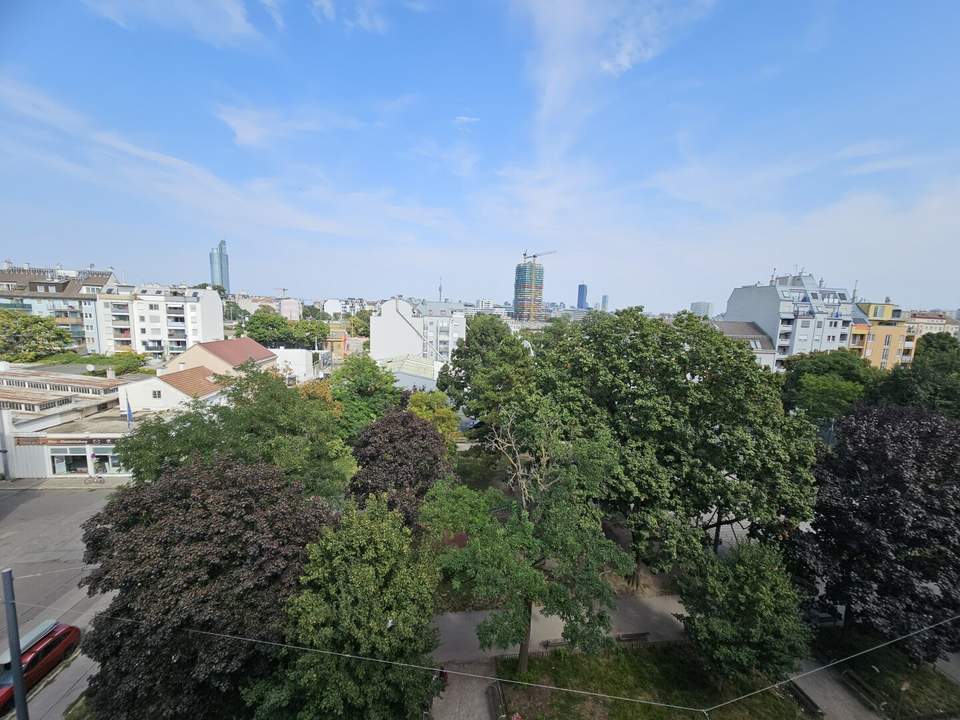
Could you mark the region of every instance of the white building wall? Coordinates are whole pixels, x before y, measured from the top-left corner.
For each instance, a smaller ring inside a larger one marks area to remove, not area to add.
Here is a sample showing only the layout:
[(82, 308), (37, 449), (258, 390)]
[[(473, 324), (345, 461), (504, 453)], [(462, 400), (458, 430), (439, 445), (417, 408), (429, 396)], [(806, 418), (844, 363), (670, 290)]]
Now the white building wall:
[(343, 314), (343, 305), (339, 299), (326, 299), (323, 303), (322, 308), (323, 312), (327, 313), (332, 317), (336, 314)]
[(121, 414), (126, 412), (128, 400), (132, 412), (153, 411), (181, 410), (192, 401), (190, 397), (163, 381), (158, 377), (153, 377), (119, 386), (120, 400), (119, 410)]
[(370, 317), (370, 356), (374, 359), (387, 359), (406, 355), (423, 356), (424, 349), (423, 326), (423, 318), (415, 317), (410, 303), (399, 299), (385, 301), (380, 309), (380, 313)]
[(293, 377), (296, 383), (302, 383), (324, 376), (319, 367), (313, 363), (313, 351), (305, 349), (276, 348), (271, 350), (277, 357), (275, 369), (286, 377)]

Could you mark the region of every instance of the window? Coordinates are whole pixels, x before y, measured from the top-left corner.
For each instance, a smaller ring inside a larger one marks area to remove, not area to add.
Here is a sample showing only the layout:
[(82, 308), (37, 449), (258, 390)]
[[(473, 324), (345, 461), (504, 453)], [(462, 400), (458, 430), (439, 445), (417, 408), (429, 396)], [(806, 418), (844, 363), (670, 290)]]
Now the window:
[(885, 348), (890, 346), (891, 342), (891, 337), (893, 336), (887, 335), (886, 335), (884, 339), (884, 343), (883, 343)]
[(816, 323), (816, 327), (818, 328), (822, 328), (823, 326), (823, 321), (819, 320)]
[(150, 310), (154, 310), (156, 311), (160, 309), (160, 308), (159, 304), (154, 303), (150, 303), (148, 306), (149, 311)]
[(141, 322), (145, 322), (145, 316), (143, 315), (139, 315), (139, 321)]
[(94, 471), (98, 474), (111, 474), (122, 473), (123, 469), (115, 452), (114, 447), (110, 446), (98, 446), (93, 448), (92, 456), (94, 464)]
[(153, 390), (152, 393), (152, 398), (155, 399), (160, 399), (161, 397), (161, 390)]
[(50, 451), (53, 475), (78, 474), (88, 474), (86, 449), (83, 445), (74, 447), (53, 447)]
[(809, 320), (802, 320), (801, 322), (801, 326), (802, 328), (806, 328), (810, 327), (811, 321)]
[(146, 332), (146, 328), (142, 327), (139, 328), (139, 333), (141, 334), (145, 334)]

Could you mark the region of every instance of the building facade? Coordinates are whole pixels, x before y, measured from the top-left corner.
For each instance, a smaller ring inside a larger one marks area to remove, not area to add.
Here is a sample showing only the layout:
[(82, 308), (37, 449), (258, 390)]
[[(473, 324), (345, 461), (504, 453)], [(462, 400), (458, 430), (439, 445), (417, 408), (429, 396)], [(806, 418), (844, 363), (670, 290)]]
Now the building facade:
[(442, 364), (449, 362), (452, 351), (456, 348), (457, 342), (466, 337), (466, 318), (463, 306), (457, 303), (425, 302), (415, 305), (399, 297), (383, 302), (378, 313), (370, 318), (370, 356), (377, 361), (407, 356), (423, 358)]
[(907, 324), (905, 314), (898, 306), (887, 299), (883, 302), (858, 302), (855, 307), (849, 343), (849, 348), (876, 368), (889, 369), (899, 365), (911, 364), (916, 340)]
[(577, 304), (576, 309), (583, 310), (589, 309), (588, 298), (588, 289), (586, 284), (579, 284), (578, 287)]
[(0, 309), (19, 311), (38, 316), (53, 318), (56, 324), (70, 334), (71, 348), (79, 352), (105, 352), (101, 346), (96, 305), (96, 296), (117, 285), (116, 278), (111, 270), (65, 270), (61, 268), (34, 268), (27, 265), (21, 266), (5, 263), (0, 269)]
[(937, 333), (946, 333), (956, 337), (960, 336), (960, 323), (945, 312), (939, 311), (921, 311), (915, 310), (907, 313), (907, 322), (910, 329), (917, 339), (926, 334)]
[(229, 258), (226, 248), (226, 244), (225, 240), (221, 240), (209, 253), (210, 267), (210, 281), (212, 285), (218, 285), (224, 288), (227, 294), (230, 294)]
[(767, 285), (758, 284), (734, 289), (728, 301), (724, 320), (754, 323), (773, 340), (776, 348), (775, 369), (782, 369), (785, 358), (797, 354), (818, 351), (831, 351), (849, 347), (853, 313), (852, 295), (844, 288), (828, 287), (808, 273), (772, 277)]
[(96, 297), (96, 312), (100, 352), (107, 354), (126, 351), (146, 354), (157, 359), (163, 359), (180, 354), (196, 343), (224, 339), (223, 302), (214, 289), (154, 286), (117, 286)]
[(535, 321), (543, 319), (543, 293), (544, 279), (543, 266), (534, 260), (527, 260), (516, 265), (515, 273), (513, 312), (514, 319), (522, 321)]
[(776, 351), (772, 340), (754, 323), (750, 322), (730, 321), (711, 321), (710, 324), (726, 336), (741, 342), (749, 347), (759, 365), (771, 370), (775, 370), (776, 356)]

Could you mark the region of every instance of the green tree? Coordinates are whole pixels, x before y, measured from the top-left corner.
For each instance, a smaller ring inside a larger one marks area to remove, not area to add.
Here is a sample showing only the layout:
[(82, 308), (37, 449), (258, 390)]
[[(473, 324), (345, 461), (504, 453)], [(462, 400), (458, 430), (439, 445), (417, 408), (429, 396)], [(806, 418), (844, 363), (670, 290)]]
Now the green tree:
[(450, 404), (448, 397), (441, 391), (436, 390), (428, 392), (415, 392), (411, 394), (407, 404), (407, 410), (417, 416), (431, 423), (444, 439), (450, 452), (455, 452), (456, 443), (461, 436), (459, 429), (459, 417)]
[(315, 305), (304, 305), (302, 312), (304, 319), (318, 320), (322, 322), (328, 322), (332, 319), (331, 315)]
[(564, 622), (563, 637), (576, 647), (594, 651), (606, 642), (615, 595), (603, 576), (609, 571), (625, 574), (631, 571), (630, 559), (611, 541), (605, 538), (601, 527), (602, 511), (590, 498), (608, 467), (611, 453), (591, 441), (566, 447), (544, 467), (532, 472), (525, 489), (516, 501), (490, 489), (484, 494), (461, 485), (441, 483), (432, 488), (421, 511), (421, 522), (439, 542), (455, 536), (467, 538), (464, 546), (441, 544), (441, 565), (456, 590), (463, 589), (480, 602), (498, 607), (476, 628), (481, 647), (505, 647), (519, 643), (519, 672), (527, 670), (532, 614), (535, 605), (545, 615), (559, 616)]
[(295, 341), (292, 324), (272, 308), (266, 306), (262, 306), (246, 320), (243, 328), (245, 335), (268, 347), (277, 347), (281, 346), (292, 347)]
[(197, 289), (212, 289), (216, 291), (219, 295), (222, 300), (226, 300), (227, 294), (226, 289), (222, 285), (216, 284), (211, 285), (211, 283), (203, 282), (190, 287)]
[(466, 337), (459, 341), (452, 354), (452, 362), (442, 369), (437, 383), (438, 389), (445, 392), (456, 406), (472, 417), (487, 421), (493, 420), (502, 404), (514, 388), (522, 387), (531, 381), (533, 362), (530, 349), (519, 336), (514, 335), (503, 320), (493, 315), (477, 314), (468, 319)]
[(810, 517), (815, 491), (811, 467), (815, 458), (815, 428), (805, 419), (784, 413), (778, 378), (758, 367), (750, 350), (689, 313), (680, 313), (672, 324), (645, 317), (638, 307), (610, 314), (592, 313), (580, 323), (552, 323), (535, 342), (537, 385), (557, 409), (557, 425), (564, 434), (609, 432), (619, 452), (619, 464), (602, 488), (607, 509), (622, 515), (633, 532), (636, 555), (667, 566), (682, 555), (681, 548), (699, 545), (705, 532), (717, 548), (722, 527), (747, 521), (755, 532), (778, 534)]
[(318, 320), (310, 319), (305, 319), (291, 324), (292, 340), (291, 347), (294, 347), (313, 350), (321, 347), (329, 332), (329, 328), (327, 324)]
[(350, 335), (358, 337), (365, 337), (369, 338), (370, 334), (370, 318), (372, 314), (370, 310), (364, 309), (350, 317), (347, 323), (347, 330)]
[(798, 596), (785, 569), (779, 549), (765, 544), (752, 543), (741, 545), (724, 558), (701, 551), (695, 561), (686, 563), (687, 571), (679, 577), (680, 596), (686, 613), (678, 615), (709, 672), (721, 679), (749, 676), (758, 672), (776, 678), (788, 673), (807, 652), (810, 633), (800, 616)]
[[(425, 666), (431, 665), (429, 655), (437, 644), (436, 630), (430, 626), (439, 574), (435, 564), (426, 556), (416, 554), (410, 533), (399, 514), (388, 510), (384, 499), (371, 499), (362, 512), (350, 504), (346, 509), (337, 528), (325, 528), (316, 544), (308, 545), (309, 560), (301, 578), (301, 591), (289, 604), (289, 642), (306, 647)], [(292, 651), (272, 678), (255, 684), (246, 694), (248, 702), (255, 707), (258, 720), (323, 720), (333, 718), (383, 720), (420, 720), (424, 708), (439, 689), (428, 671), (330, 655)]]
[[(100, 664), (85, 695), (95, 717), (116, 720), (157, 720), (164, 718), (240, 717), (246, 714), (239, 690), (252, 677), (267, 675), (275, 664), (277, 652), (268, 645), (220, 638), (217, 634), (253, 637), (269, 642), (283, 641), (285, 603), (293, 596), (306, 559), (306, 544), (318, 535), (329, 514), (324, 505), (305, 497), (300, 486), (291, 483), (275, 468), (221, 461), (214, 465), (197, 464), (180, 467), (152, 483), (123, 488), (112, 494), (104, 509), (83, 524), (84, 561), (93, 567), (81, 583), (92, 593), (113, 593), (108, 610), (95, 618), (82, 643), (84, 653)], [(121, 622), (117, 618), (133, 618), (136, 622)]]
[(17, 311), (0, 310), (0, 360), (15, 362), (31, 362), (47, 356), (62, 352), (72, 344), (70, 334), (64, 329), (57, 326), (53, 318), (37, 316)]
[(330, 386), (334, 399), (342, 405), (341, 426), (344, 437), (353, 439), (365, 427), (389, 411), (401, 404), (402, 394), (392, 373), (382, 368), (373, 360), (367, 356), (349, 356), (344, 362), (330, 377)]
[(852, 351), (834, 351), (795, 355), (786, 359), (782, 397), (787, 410), (798, 408), (803, 409), (811, 420), (822, 426), (849, 413), (853, 408), (884, 376), (883, 371), (875, 368)]
[(908, 366), (897, 366), (883, 382), (876, 387), (871, 399), (880, 404), (923, 407), (953, 419), (960, 419), (960, 341), (946, 333), (932, 333), (919, 337), (914, 361)]
[(116, 450), (124, 467), (132, 471), (134, 483), (148, 483), (156, 480), (165, 472), (198, 457), (212, 463), (223, 457), (247, 463), (264, 462), (280, 467), (290, 479), (300, 481), (309, 492), (335, 500), (341, 498), (347, 482), (356, 470), (356, 464), (348, 447), (344, 444), (335, 410), (328, 401), (303, 396), (294, 388), (288, 388), (282, 379), (270, 373), (248, 367), (243, 375), (233, 380), (227, 392), (228, 404), (208, 406), (197, 403), (187, 411), (168, 418), (156, 417), (141, 421), (133, 433), (118, 440)]
[(225, 319), (238, 322), (242, 326), (251, 315), (250, 312), (242, 308), (236, 303), (228, 299), (224, 304), (224, 315)]

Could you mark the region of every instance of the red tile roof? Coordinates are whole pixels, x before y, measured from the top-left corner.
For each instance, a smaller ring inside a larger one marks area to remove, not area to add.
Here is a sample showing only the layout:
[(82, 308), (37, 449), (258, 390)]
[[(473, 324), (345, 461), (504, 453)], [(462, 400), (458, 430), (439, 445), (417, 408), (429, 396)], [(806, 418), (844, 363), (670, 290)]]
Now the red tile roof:
[(228, 363), (235, 368), (247, 361), (252, 360), (258, 363), (276, 357), (274, 353), (251, 338), (243, 337), (237, 338), (199, 343), (204, 348), (220, 359)]
[(162, 381), (193, 398), (204, 398), (220, 390), (224, 387), (211, 379), (215, 373), (208, 368), (201, 366), (158, 376)]

